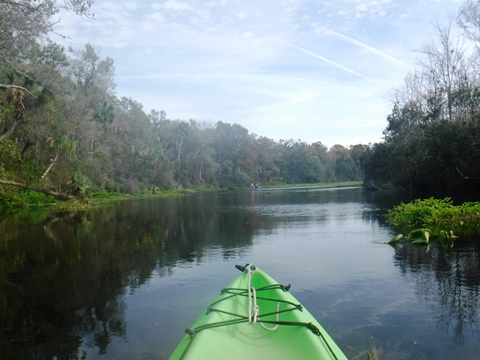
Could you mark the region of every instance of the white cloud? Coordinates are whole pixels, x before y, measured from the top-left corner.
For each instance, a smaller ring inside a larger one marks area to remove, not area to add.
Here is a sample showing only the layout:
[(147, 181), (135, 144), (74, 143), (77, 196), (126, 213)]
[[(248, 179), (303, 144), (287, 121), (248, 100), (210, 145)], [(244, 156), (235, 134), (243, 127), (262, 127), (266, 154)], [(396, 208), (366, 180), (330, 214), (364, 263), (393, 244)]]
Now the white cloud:
[(241, 19), (245, 19), (246, 17), (246, 15), (244, 11), (241, 11), (237, 13), (236, 16), (237, 18)]
[(363, 3), (358, 5), (355, 7), (356, 17), (360, 19), (367, 10), (367, 8), (366, 4)]
[(423, 0), (340, 0), (336, 1), (294, 0), (259, 0), (227, 1), (171, 0), (152, 2), (131, 0), (127, 1), (104, 1), (94, 3), (95, 21), (83, 19), (64, 13), (63, 32), (73, 40), (59, 40), (80, 49), (88, 42), (101, 50), (101, 55), (113, 58), (117, 69), (117, 95), (131, 97), (143, 104), (146, 110), (165, 110), (170, 118), (233, 122), (238, 123), (256, 134), (277, 139), (299, 138), (308, 141), (320, 141), (328, 145), (365, 143), (381, 139), (389, 109), (388, 91), (400, 83), (414, 61), (413, 50), (431, 36), (431, 22), (436, 15), (446, 15), (461, 4), (454, 0), (433, 1)]
[(192, 6), (189, 3), (181, 1), (175, 0), (166, 0), (160, 7), (166, 10), (172, 10), (179, 11), (192, 10)]

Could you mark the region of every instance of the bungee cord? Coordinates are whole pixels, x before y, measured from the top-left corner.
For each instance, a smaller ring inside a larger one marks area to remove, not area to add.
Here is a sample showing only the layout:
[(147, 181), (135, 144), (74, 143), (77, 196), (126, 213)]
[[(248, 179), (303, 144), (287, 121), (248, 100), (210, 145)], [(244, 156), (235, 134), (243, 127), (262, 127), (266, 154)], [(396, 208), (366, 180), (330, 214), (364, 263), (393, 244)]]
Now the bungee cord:
[[(220, 293), (227, 295), (211, 303), (207, 308), (206, 313), (216, 312), (226, 314), (235, 318), (217, 322), (198, 326), (192, 329), (185, 330), (191, 337), (206, 329), (232, 325), (248, 322), (252, 325), (258, 323), (266, 330), (270, 331), (274, 331), (278, 329), (279, 325), (305, 326), (317, 335), (321, 334), (316, 326), (310, 323), (290, 321), (280, 321), (280, 314), (283, 313), (296, 310), (303, 311), (303, 305), (296, 303), (290, 301), (261, 296), (257, 294), (270, 290), (276, 290), (289, 291), (290, 285), (286, 286), (279, 284), (272, 284), (262, 287), (256, 288), (251, 286), (252, 277), (256, 269), (252, 263), (245, 266), (236, 266), (238, 269), (247, 273), (247, 288), (223, 288)], [(248, 297), (248, 304), (247, 315), (244, 315), (221, 309), (218, 305), (236, 296), (244, 297)], [(258, 300), (276, 302), (276, 311), (261, 314)], [(266, 320), (266, 318), (273, 315), (276, 316), (275, 320)], [(266, 326), (265, 323), (276, 325), (271, 328)], [(284, 304), (284, 308), (280, 309), (282, 304)]]
[[(262, 287), (254, 288), (251, 284), (253, 275), (256, 269), (252, 263), (245, 266), (235, 265), (239, 270), (247, 273), (247, 288), (224, 288), (220, 291), (222, 296), (210, 304), (206, 311), (207, 315), (212, 312), (220, 313), (231, 316), (231, 319), (200, 325), (191, 329), (186, 329), (186, 333), (190, 336), (190, 340), (181, 357), (183, 359), (195, 338), (197, 334), (205, 330), (210, 329), (247, 323), (253, 326), (258, 323), (264, 330), (272, 332), (278, 330), (280, 326), (297, 326), (307, 328), (322, 339), (335, 358), (337, 357), (318, 327), (311, 322), (289, 321), (284, 321), (280, 320), (280, 314), (296, 310), (303, 311), (303, 305), (282, 299), (274, 299), (270, 297), (260, 296), (257, 294), (273, 290), (280, 290), (285, 292), (290, 289), (290, 285), (286, 286), (279, 284), (272, 284)], [(246, 314), (240, 314), (225, 310), (220, 307), (221, 303), (236, 297), (248, 297), (248, 301)], [(258, 300), (264, 302), (276, 302), (276, 310), (262, 314)], [(268, 318), (275, 315), (275, 319), (269, 320)], [(270, 324), (275, 326), (269, 327), (264, 324)]]

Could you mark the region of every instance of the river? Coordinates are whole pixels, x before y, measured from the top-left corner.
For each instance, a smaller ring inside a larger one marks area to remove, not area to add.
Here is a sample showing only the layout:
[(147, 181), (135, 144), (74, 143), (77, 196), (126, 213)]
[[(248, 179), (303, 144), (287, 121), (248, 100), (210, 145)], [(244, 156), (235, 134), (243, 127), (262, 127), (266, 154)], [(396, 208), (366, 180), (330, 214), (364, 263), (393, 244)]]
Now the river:
[(480, 352), (480, 240), (460, 238), (453, 249), (416, 247), (408, 244), (395, 248), (385, 243), (397, 233), (384, 222), (385, 211), (401, 201), (410, 201), (409, 194), (373, 193), (353, 188), (311, 188), (201, 193), (176, 198), (127, 200), (80, 212), (52, 212), (36, 209), (0, 221), (0, 353), (2, 359), (167, 359), (187, 329), (223, 287), (239, 274), (233, 265), (253, 263), (281, 283), (293, 285), (290, 292), (313, 314), (350, 359), (367, 359), (370, 354), (378, 354), (378, 359), (478, 359)]

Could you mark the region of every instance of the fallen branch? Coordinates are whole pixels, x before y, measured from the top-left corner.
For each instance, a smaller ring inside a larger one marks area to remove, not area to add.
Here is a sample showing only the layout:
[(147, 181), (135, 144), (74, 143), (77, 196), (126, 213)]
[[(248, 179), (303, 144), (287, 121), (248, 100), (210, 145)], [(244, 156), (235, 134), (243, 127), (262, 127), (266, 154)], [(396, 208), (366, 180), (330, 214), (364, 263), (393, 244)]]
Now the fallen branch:
[(382, 190), (382, 188), (374, 184), (373, 180), (370, 180), (370, 182), (368, 184), (369, 187), (377, 190)]
[(72, 195), (58, 192), (40, 188), (17, 182), (5, 180), (0, 180), (0, 184), (13, 186), (31, 190), (43, 193), (47, 195), (49, 195), (53, 196), (58, 200), (73, 200), (76, 198)]

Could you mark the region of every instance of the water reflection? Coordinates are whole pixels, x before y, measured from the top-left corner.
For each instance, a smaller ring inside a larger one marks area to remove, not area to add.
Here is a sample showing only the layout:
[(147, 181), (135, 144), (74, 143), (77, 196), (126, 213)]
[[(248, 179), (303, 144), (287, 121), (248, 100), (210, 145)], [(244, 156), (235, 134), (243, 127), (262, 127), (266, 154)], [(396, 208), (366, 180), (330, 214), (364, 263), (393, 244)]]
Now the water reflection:
[(223, 256), (227, 258), (238, 249), (249, 246), (253, 233), (258, 227), (258, 222), (253, 214), (246, 212), (241, 213), (218, 212), (214, 203), (205, 204), (201, 196), (195, 199), (194, 205), (188, 197), (180, 200), (160, 201), (151, 200), (117, 203), (107, 208), (75, 213), (55, 213), (28, 227), (20, 221), (3, 222), (4, 234), (0, 246), (0, 337), (2, 358), (29, 359), (75, 358), (84, 337), (104, 355), (113, 336), (123, 338), (126, 330), (123, 297), (126, 292), (133, 293), (150, 279), (153, 273), (160, 276), (168, 275), (170, 269), (182, 262), (201, 262), (207, 248), (216, 247), (222, 249)]
[(466, 338), (480, 340), (480, 318), (478, 310), (480, 309), (480, 249), (479, 242), (474, 240), (465, 240), (457, 243), (455, 250), (450, 250), (435, 246), (427, 253), (424, 248), (419, 248), (412, 246), (404, 246), (396, 249), (395, 258), (395, 264), (401, 269), (402, 275), (415, 283), (415, 291), (419, 297), (430, 305), (431, 314), (436, 320), (438, 329), (446, 333), (453, 332), (453, 338), (456, 345), (464, 345)]
[[(68, 359), (167, 358), (183, 331), (231, 276), (231, 261), (258, 261), (279, 279), (293, 283), (297, 296), (342, 345), (348, 357), (353, 358), (372, 345), (372, 335), (385, 358), (453, 358), (461, 354), (465, 359), (479, 348), (479, 298), (480, 250), (478, 241), (460, 242), (454, 250), (433, 247), (430, 252), (408, 245), (394, 250), (384, 243), (392, 233), (383, 220), (384, 211), (400, 201), (409, 201), (392, 194), (366, 193), (359, 189), (308, 189), (274, 191), (209, 193), (173, 199), (131, 200), (83, 212), (69, 213), (34, 212), (21, 219), (4, 219), (0, 224), (0, 351), (3, 359)], [(404, 335), (423, 339), (423, 346), (414, 348)], [(442, 332), (446, 343), (453, 342), (454, 346), (443, 345), (438, 351), (438, 338)]]

